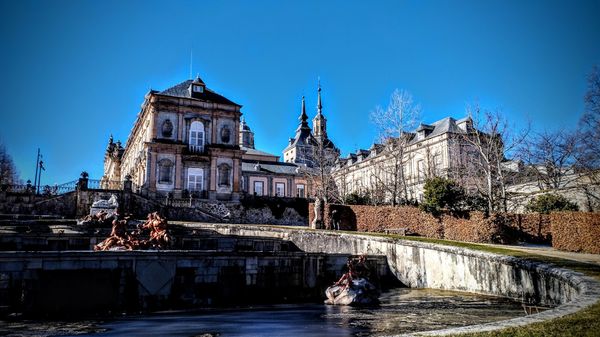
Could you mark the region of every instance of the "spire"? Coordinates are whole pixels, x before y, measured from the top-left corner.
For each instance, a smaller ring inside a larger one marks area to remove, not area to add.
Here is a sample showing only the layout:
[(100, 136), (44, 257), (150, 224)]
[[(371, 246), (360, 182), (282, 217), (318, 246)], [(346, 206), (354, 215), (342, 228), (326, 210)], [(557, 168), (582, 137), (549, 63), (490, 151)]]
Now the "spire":
[(302, 96), (302, 103), (301, 114), (299, 118), (300, 121), (302, 126), (307, 125), (307, 123), (308, 117), (306, 113), (305, 102), (305, 98), (306, 97)]
[(313, 126), (314, 136), (320, 139), (322, 138), (325, 139), (327, 138), (326, 129), (326, 118), (323, 116), (322, 111), (321, 87), (320, 82), (320, 77), (318, 80), (318, 92), (317, 109), (317, 113), (313, 120)]
[(317, 112), (320, 116), (322, 113), (322, 105), (321, 94), (320, 77), (318, 79), (318, 97), (317, 108)]

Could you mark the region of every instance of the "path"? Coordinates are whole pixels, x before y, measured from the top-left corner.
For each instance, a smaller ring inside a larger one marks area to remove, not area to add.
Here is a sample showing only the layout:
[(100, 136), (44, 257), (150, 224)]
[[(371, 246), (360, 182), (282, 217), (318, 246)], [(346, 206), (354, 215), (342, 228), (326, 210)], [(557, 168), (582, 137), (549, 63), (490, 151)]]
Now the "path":
[(600, 254), (575, 253), (575, 252), (560, 251), (552, 248), (551, 246), (533, 245), (510, 245), (490, 244), (486, 244), (486, 245), (494, 247), (515, 250), (538, 255), (553, 257), (577, 261), (579, 262), (590, 263), (600, 265)]

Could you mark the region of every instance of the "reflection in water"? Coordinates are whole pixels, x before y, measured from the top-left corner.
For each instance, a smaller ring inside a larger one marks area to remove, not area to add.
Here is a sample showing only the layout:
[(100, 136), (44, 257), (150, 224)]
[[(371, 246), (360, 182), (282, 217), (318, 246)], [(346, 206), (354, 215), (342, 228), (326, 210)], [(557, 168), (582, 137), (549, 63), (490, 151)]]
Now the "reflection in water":
[[(122, 318), (106, 323), (97, 322), (96, 331), (101, 331), (88, 336), (131, 336), (135, 335), (154, 336), (299, 336), (372, 336), (430, 330), (502, 320), (525, 315), (520, 303), (500, 298), (474, 294), (424, 289), (413, 289), (399, 288), (382, 293), (381, 306), (369, 308), (361, 308), (312, 304), (266, 306), (257, 308), (208, 310), (194, 313), (171, 313)], [(31, 333), (12, 331), (12, 335), (29, 336), (40, 336), (39, 326), (53, 324), (37, 322), (29, 325)], [(91, 330), (72, 328), (62, 331), (62, 335), (88, 334)], [(0, 327), (0, 335), (11, 334), (10, 328), (4, 331)], [(57, 335), (56, 331), (45, 335)], [(39, 331), (33, 332), (34, 327)]]

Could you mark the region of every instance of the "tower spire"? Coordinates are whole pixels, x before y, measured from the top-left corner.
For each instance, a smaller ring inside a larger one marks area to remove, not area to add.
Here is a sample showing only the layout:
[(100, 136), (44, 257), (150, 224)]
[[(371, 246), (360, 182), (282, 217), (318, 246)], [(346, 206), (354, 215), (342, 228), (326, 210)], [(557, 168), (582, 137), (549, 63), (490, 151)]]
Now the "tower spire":
[(301, 124), (306, 124), (307, 122), (308, 117), (306, 113), (305, 102), (305, 98), (306, 97), (302, 96), (302, 101), (301, 114), (299, 118), (299, 119), (301, 122)]
[(317, 112), (320, 116), (322, 113), (322, 105), (321, 94), (320, 77), (318, 77), (318, 97), (317, 108)]

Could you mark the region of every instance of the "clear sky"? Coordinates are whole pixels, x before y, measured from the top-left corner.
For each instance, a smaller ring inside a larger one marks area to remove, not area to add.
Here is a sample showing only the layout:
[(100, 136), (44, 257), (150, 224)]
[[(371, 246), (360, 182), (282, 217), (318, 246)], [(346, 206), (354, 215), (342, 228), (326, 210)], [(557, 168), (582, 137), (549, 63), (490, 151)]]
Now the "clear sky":
[(0, 141), (5, 144), (24, 180), (33, 179), (37, 146), (42, 149), (47, 168), (43, 178), (43, 184), (61, 183), (76, 179), (82, 170), (87, 170), (92, 178), (101, 178), (104, 151), (110, 134), (125, 142), (148, 88), (162, 90), (189, 78), (190, 54), (193, 50), (193, 74), (199, 73), (209, 87), (243, 106), (242, 111), (255, 134), (257, 148), (280, 155), (297, 126), (302, 94), (306, 96), (309, 117), (315, 114), (317, 77), (321, 77), (324, 110), (330, 136), (343, 153), (369, 147), (376, 135), (368, 114), (377, 105), (386, 105), (394, 87), (410, 91), (423, 108), (423, 120), (427, 123), (449, 116), (464, 117), (466, 104), (478, 100), (483, 107), (500, 108), (517, 127), (530, 119), (536, 129), (574, 128), (582, 111), (587, 75), (595, 64), (600, 64), (600, 1), (503, 1), (161, 1), (1, 1), (0, 6)]

